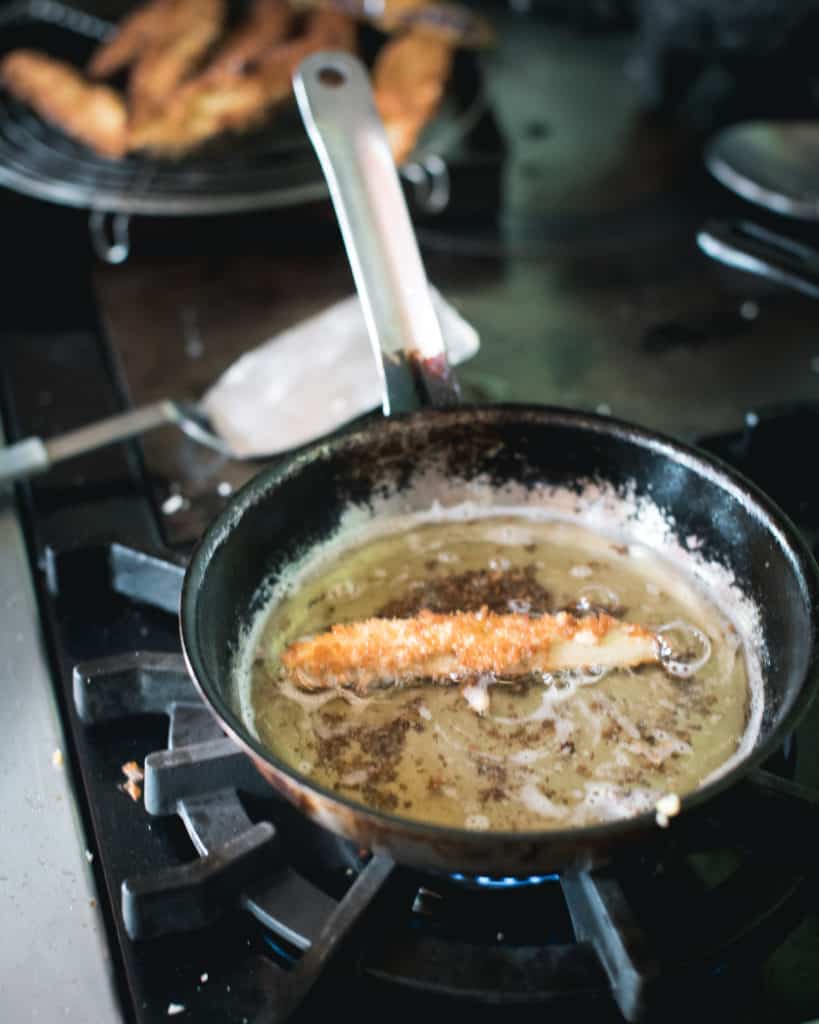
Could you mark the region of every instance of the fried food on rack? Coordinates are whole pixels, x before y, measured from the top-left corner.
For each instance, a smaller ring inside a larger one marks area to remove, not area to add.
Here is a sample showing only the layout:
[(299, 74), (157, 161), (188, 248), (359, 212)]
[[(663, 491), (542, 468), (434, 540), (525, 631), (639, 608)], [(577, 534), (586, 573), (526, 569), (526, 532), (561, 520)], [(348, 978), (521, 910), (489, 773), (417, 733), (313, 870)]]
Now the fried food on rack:
[(223, 131), (242, 131), (261, 120), (271, 107), (291, 96), (291, 76), (300, 62), (311, 53), (324, 49), (354, 51), (356, 35), (355, 23), (348, 16), (332, 11), (318, 11), (309, 17), (304, 34), (290, 41), (278, 44), (259, 56), (254, 69), (246, 74), (227, 77), (212, 75), (209, 68), (182, 87), (170, 99), (161, 113), (132, 128), (128, 146), (134, 150), (144, 149), (165, 156), (180, 156)]
[(452, 65), (453, 50), (450, 44), (422, 30), (414, 30), (387, 42), (377, 56), (372, 74), (376, 107), (383, 121), (396, 163), (401, 164), (411, 153), (425, 124), (435, 115), (442, 98)]
[(622, 622), (604, 613), (579, 619), (567, 612), (535, 617), (515, 613), (503, 614), (482, 611), (438, 614), (425, 610), (409, 619), (374, 619), (333, 626), (330, 631), (289, 645), (280, 657), (285, 677), (304, 690), (351, 688), (363, 695), (372, 687), (427, 680), (445, 685), (473, 680), (488, 673), (503, 679), (589, 666), (630, 667), (659, 660), (660, 648), (656, 635), (639, 625)]
[(254, 0), (247, 17), (234, 30), (221, 45), (209, 63), (206, 72), (209, 77), (231, 77), (249, 70), (271, 47), (285, 39), (293, 20), (293, 12), (288, 0)]
[(117, 159), (125, 153), (127, 138), (127, 110), (120, 95), (107, 86), (90, 84), (72, 66), (36, 51), (21, 49), (10, 53), (0, 61), (0, 83), (15, 96), (28, 104), (44, 119), (58, 126), (69, 135), (83, 142), (96, 152), (111, 159)]
[(209, 50), (222, 31), (226, 14), (225, 0), (175, 0), (166, 32), (152, 43), (138, 58), (131, 71), (128, 86), (128, 96), (132, 123), (138, 124), (150, 118), (163, 109), (176, 89), (195, 72)]
[(152, 0), (134, 11), (123, 20), (114, 33), (95, 50), (90, 59), (86, 69), (89, 76), (96, 79), (108, 78), (132, 63), (144, 52), (167, 33), (179, 5), (178, 0)]
[[(241, 132), (253, 127), (274, 107), (291, 97), (291, 77), (302, 58), (321, 49), (355, 51), (356, 19), (368, 21), (384, 30), (402, 32), (381, 46), (372, 74), (376, 104), (385, 124), (396, 163), (403, 163), (413, 150), (424, 126), (437, 112), (451, 70), (454, 48), (486, 36), (481, 18), (463, 7), (417, 0), (382, 0), (378, 10), (366, 0), (251, 0), (246, 18), (223, 38), (227, 0), (149, 0), (124, 19), (116, 33), (94, 52), (86, 70), (91, 78), (104, 78), (130, 66), (126, 101), (110, 88), (89, 83), (67, 63), (25, 50), (3, 79), (8, 88), (44, 116), (100, 154), (116, 160), (128, 151), (144, 150), (160, 156), (180, 157), (223, 131)], [(300, 36), (287, 39), (298, 10), (308, 10)]]

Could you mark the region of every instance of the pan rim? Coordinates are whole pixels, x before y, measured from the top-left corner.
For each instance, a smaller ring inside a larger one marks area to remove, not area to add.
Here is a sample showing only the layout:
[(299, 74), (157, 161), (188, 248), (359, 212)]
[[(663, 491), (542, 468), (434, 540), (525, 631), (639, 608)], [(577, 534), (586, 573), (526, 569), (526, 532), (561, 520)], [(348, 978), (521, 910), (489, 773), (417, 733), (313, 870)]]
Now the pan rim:
[(796, 696), (769, 734), (731, 768), (696, 790), (680, 795), (681, 814), (703, 805), (742, 780), (769, 758), (798, 724), (815, 696), (819, 672), (819, 637), (816, 624), (819, 610), (819, 568), (804, 539), (785, 512), (754, 483), (720, 458), (681, 441), (633, 423), (585, 411), (536, 404), (500, 403), (489, 406), (463, 404), (451, 409), (428, 409), (372, 421), (350, 432), (309, 446), (259, 473), (239, 490), (206, 530), (193, 550), (182, 586), (179, 619), (183, 657), (189, 673), (203, 701), (242, 748), (300, 786), (376, 825), (428, 840), (448, 841), (478, 848), (488, 841), (515, 844), (558, 845), (621, 839), (633, 831), (658, 830), (654, 810), (623, 818), (566, 829), (512, 830), (482, 830), (436, 824), (381, 811), (347, 797), (314, 781), (280, 759), (255, 737), (222, 695), (199, 655), (196, 634), (196, 595), (212, 555), (227, 539), (245, 514), (270, 488), (296, 474), (305, 463), (371, 442), (374, 431), (406, 431), (415, 423), (436, 422), (443, 425), (477, 417), (483, 422), (528, 421), (584, 429), (650, 450), (692, 470), (729, 493), (761, 521), (787, 557), (805, 599), (811, 631), (808, 658)]

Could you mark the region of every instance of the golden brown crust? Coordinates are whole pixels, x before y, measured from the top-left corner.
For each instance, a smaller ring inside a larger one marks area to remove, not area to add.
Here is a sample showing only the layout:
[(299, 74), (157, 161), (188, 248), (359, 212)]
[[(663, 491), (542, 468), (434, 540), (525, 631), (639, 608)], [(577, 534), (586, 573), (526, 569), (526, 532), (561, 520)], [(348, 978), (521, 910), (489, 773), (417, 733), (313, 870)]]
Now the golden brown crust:
[(163, 111), (130, 126), (129, 148), (136, 150), (145, 149), (165, 156), (178, 157), (225, 130), (242, 131), (256, 123), (274, 106), (291, 96), (292, 72), (308, 54), (322, 49), (353, 50), (355, 46), (355, 23), (344, 15), (328, 11), (320, 11), (310, 17), (304, 34), (296, 39), (276, 45), (258, 56), (256, 70), (240, 75), (230, 76), (212, 75), (208, 70), (179, 89), (168, 101)]
[(90, 59), (86, 69), (89, 76), (96, 79), (108, 78), (129, 65), (166, 33), (178, 6), (178, 0), (153, 0), (136, 9), (121, 22), (114, 33), (95, 50)]
[(96, 152), (115, 160), (125, 154), (127, 136), (127, 111), (122, 97), (112, 89), (103, 85), (90, 84), (72, 66), (36, 51), (18, 50), (10, 53), (0, 62), (0, 83), (15, 96), (28, 104), (43, 118), (57, 125), (69, 135), (83, 142)]
[(435, 114), (441, 101), (451, 69), (453, 52), (451, 44), (418, 29), (386, 42), (379, 52), (372, 74), (376, 107), (383, 121), (396, 164), (402, 164), (413, 150), (424, 126)]
[(293, 20), (293, 12), (287, 0), (254, 0), (248, 16), (223, 42), (209, 63), (204, 73), (210, 78), (230, 78), (246, 71), (272, 47), (285, 39)]
[[(378, 22), (381, 28), (404, 32), (381, 47), (373, 72), (373, 89), (396, 162), (403, 163), (413, 150), (424, 125), (436, 114), (450, 74), (454, 47), (461, 41), (456, 18), (437, 22), (449, 8), (419, 0), (386, 0), (378, 16), (356, 0), (292, 0), (292, 5), (309, 7), (301, 36), (286, 40), (294, 16), (290, 0), (253, 0), (246, 19), (222, 41), (210, 61), (204, 64), (225, 28), (226, 0), (150, 0), (124, 19), (117, 32), (94, 52), (86, 72), (93, 78), (103, 78), (131, 65), (127, 94), (127, 127), (123, 141), (123, 100), (113, 91), (93, 91), (80, 74), (50, 78), (55, 94), (71, 88), (73, 104), (41, 87), (41, 69), (26, 68), (14, 77), (13, 91), (37, 110), (101, 154), (115, 158), (127, 150), (146, 150), (161, 156), (179, 157), (222, 131), (245, 131), (260, 121), (271, 108), (289, 98), (292, 73), (304, 56), (321, 49), (355, 50), (356, 20), (342, 8), (356, 10), (355, 17)], [(52, 60), (52, 66), (72, 69)]]
[(655, 635), (640, 625), (623, 623), (603, 613), (578, 619), (566, 612), (536, 617), (519, 614), (499, 614), (483, 611), (441, 614), (424, 611), (410, 619), (374, 619), (333, 626), (327, 633), (291, 644), (282, 654), (281, 662), (285, 675), (304, 690), (351, 687), (362, 694), (375, 685), (426, 679), (444, 683), (457, 682), (487, 674), (506, 678), (592, 665), (626, 667), (658, 660), (658, 647)]
[(224, 0), (177, 0), (166, 31), (141, 54), (132, 69), (128, 85), (128, 93), (132, 124), (138, 124), (162, 111), (175, 90), (195, 71), (221, 32), (225, 21), (226, 9)]

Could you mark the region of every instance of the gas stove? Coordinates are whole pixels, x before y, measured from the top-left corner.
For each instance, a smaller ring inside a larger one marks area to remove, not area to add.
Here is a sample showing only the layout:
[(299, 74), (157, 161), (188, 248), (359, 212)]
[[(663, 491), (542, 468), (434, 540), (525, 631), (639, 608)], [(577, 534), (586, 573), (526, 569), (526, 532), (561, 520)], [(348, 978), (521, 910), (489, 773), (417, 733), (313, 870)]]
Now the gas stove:
[[(771, 766), (771, 832), (784, 840), (762, 849), (743, 829), (741, 800), (713, 833), (675, 844), (661, 856), (647, 848), (593, 876), (510, 878), (430, 877), (396, 867), (318, 830), (268, 793), (198, 703), (181, 665), (175, 611), (183, 565), (202, 528), (258, 467), (228, 461), (169, 428), (58, 467), (0, 498), (2, 747), (9, 846), (0, 871), (0, 993), (10, 1021), (65, 1015), (81, 1021), (256, 1021), (305, 1019), (351, 1007), (361, 1019), (469, 1014), (480, 1019), (685, 1019), (806, 1021), (819, 1015), (817, 873), (789, 830), (812, 817), (819, 786), (816, 709)], [(701, 444), (761, 483), (815, 544), (819, 537), (819, 494), (811, 474), (795, 470), (785, 455), (806, 450), (819, 419), (819, 338), (814, 301), (708, 263), (696, 248), (696, 230), (706, 219), (748, 214), (744, 204), (707, 179), (691, 124), (644, 111), (623, 70), (635, 42), (625, 34), (580, 35), (571, 25), (505, 13), (500, 51), (486, 59), (486, 87), (503, 150), (454, 183), (469, 193), (447, 212), (417, 218), (429, 276), (481, 333), (481, 351), (460, 373), (468, 397), (485, 401), (535, 401), (608, 412)], [(108, 267), (92, 257), (84, 215), (2, 195), (0, 202), (17, 257), (5, 274), (0, 389), (5, 437), (51, 436), (132, 405), (164, 397), (196, 398), (240, 353), (353, 290), (333, 218), (323, 205), (222, 219), (134, 220), (127, 263)], [(777, 804), (776, 778), (804, 785), (805, 804), (792, 816), (785, 787)], [(128, 795), (123, 767), (133, 761), (144, 774), (137, 800)], [(477, 216), (487, 186), (493, 198)]]

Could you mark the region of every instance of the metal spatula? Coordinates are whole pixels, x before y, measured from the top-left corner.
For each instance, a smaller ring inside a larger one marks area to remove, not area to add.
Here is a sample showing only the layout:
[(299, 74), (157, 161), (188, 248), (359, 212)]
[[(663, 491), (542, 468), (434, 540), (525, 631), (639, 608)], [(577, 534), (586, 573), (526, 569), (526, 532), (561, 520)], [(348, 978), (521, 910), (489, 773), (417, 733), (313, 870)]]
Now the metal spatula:
[[(361, 305), (352, 296), (290, 328), (237, 359), (196, 403), (166, 399), (83, 427), (52, 439), (30, 438), (0, 449), (0, 482), (42, 473), (57, 463), (170, 423), (176, 425), (190, 438), (229, 458), (244, 460), (268, 458), (318, 439), (377, 406), (380, 393), (377, 366), (368, 347)], [(432, 299), (445, 337), (450, 362), (457, 364), (473, 356), (480, 347), (476, 331), (433, 289)]]

